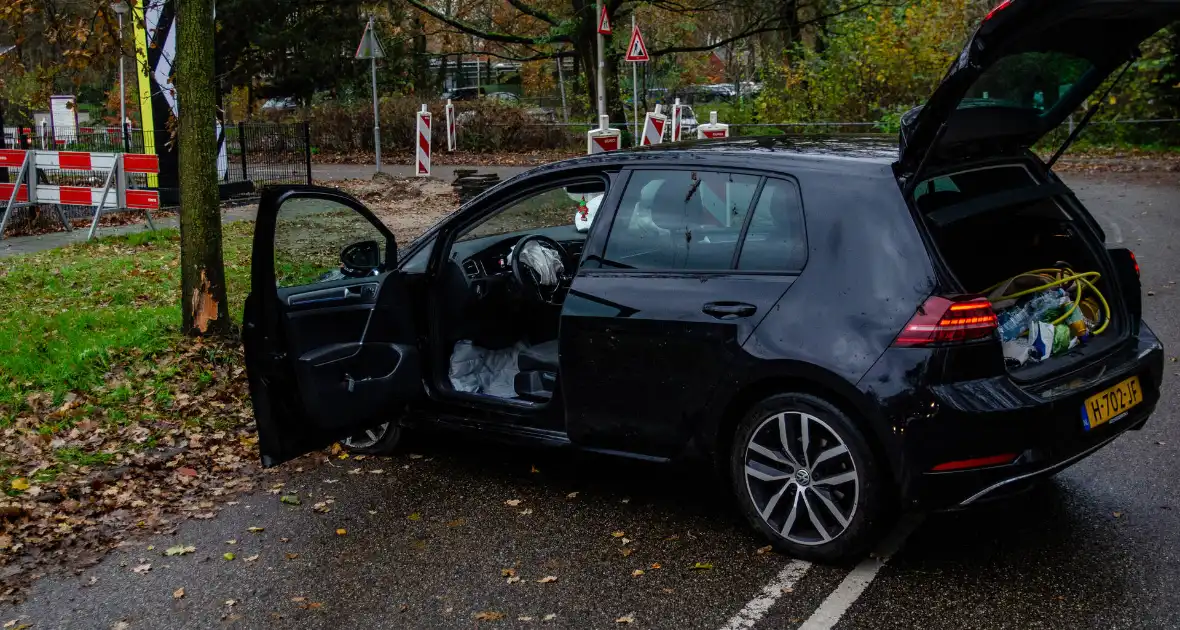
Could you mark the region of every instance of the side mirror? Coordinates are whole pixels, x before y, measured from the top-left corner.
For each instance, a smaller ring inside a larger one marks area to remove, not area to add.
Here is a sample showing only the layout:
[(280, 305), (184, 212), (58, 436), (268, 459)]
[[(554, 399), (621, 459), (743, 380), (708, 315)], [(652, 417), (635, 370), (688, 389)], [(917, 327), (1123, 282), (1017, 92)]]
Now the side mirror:
[(343, 272), (350, 277), (360, 277), (372, 274), (380, 269), (382, 263), (381, 258), (381, 249), (379, 244), (375, 239), (353, 243), (343, 248), (340, 258)]

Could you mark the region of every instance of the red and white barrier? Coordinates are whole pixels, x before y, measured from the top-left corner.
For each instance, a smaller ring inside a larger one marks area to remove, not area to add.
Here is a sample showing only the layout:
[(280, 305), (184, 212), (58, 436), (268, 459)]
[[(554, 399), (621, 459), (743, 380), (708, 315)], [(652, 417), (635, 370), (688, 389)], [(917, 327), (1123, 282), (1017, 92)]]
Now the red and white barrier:
[[(0, 168), (20, 168), (15, 183), (0, 182), (0, 200), (6, 203), (4, 212), (0, 219), (0, 239), (13, 209), (39, 205), (54, 205), (59, 216), (68, 231), (73, 230), (61, 208), (61, 204), (91, 206), (96, 208), (87, 240), (96, 234), (99, 220), (104, 210), (143, 209), (150, 228), (155, 229), (149, 210), (159, 210), (158, 191), (127, 189), (126, 180), (127, 173), (159, 174), (159, 161), (156, 155), (85, 152), (0, 150)], [(71, 186), (38, 183), (38, 173), (45, 171), (82, 171), (105, 172), (105, 184), (101, 187)]]
[(641, 143), (642, 146), (649, 146), (662, 143), (665, 129), (667, 123), (668, 117), (662, 113), (662, 105), (656, 104), (654, 112), (646, 113)]
[(672, 107), (671, 120), (672, 127), (671, 136), (671, 142), (679, 142), (682, 138), (682, 119), (683, 107), (680, 102), (680, 98), (676, 98)]
[(600, 128), (587, 131), (587, 154), (591, 155), (620, 149), (620, 144), (621, 130), (609, 128), (609, 116), (605, 115), (600, 115)]
[(729, 138), (729, 124), (717, 123), (717, 111), (711, 111), (709, 123), (697, 126), (697, 135), (698, 139)]
[(427, 110), (427, 105), (423, 104), (420, 112), (416, 113), (416, 169), (416, 175), (426, 177), (430, 176), (431, 162), (431, 114)]
[(448, 152), (456, 151), (457, 147), (456, 122), (454, 106), (449, 98), (445, 106), (445, 120), (447, 132), (447, 148)]

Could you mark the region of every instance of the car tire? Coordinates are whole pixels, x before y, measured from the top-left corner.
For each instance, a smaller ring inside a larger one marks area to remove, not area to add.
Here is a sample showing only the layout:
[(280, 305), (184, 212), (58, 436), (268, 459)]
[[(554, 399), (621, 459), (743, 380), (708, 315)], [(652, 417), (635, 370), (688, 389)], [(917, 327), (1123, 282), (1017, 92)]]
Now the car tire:
[(345, 447), (348, 451), (355, 454), (376, 455), (388, 455), (396, 451), (400, 443), (403, 429), (397, 422), (387, 422), (371, 429), (360, 432), (341, 441), (341, 445)]
[(817, 396), (799, 393), (773, 395), (754, 406), (737, 425), (729, 459), (732, 488), (743, 515), (780, 553), (810, 561), (833, 562), (854, 559), (863, 555), (876, 540), (883, 523), (889, 490), (880, 472), (880, 464), (859, 427), (836, 406)]

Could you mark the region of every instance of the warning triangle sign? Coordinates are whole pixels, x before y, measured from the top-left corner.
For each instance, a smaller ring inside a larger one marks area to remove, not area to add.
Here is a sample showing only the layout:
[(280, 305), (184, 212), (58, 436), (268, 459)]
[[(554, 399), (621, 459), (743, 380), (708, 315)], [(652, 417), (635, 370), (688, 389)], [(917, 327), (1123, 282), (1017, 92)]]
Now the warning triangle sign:
[(608, 35), (612, 33), (611, 26), (607, 12), (607, 7), (603, 5), (597, 29), (598, 34)]
[(637, 62), (646, 62), (650, 60), (648, 52), (639, 28), (636, 24), (633, 30), (624, 61)]
[(377, 38), (373, 28), (373, 22), (370, 20), (367, 24), (364, 31), (359, 45), (355, 54), (355, 59), (377, 59), (384, 58), (385, 54), (382, 46)]

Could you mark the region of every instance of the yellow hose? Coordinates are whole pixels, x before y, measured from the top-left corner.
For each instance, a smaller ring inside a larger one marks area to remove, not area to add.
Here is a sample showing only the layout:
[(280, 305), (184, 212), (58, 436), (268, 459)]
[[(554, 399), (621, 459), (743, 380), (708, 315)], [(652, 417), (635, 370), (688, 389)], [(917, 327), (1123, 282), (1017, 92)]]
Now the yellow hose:
[(1105, 314), (1104, 323), (1091, 333), (1099, 334), (1107, 328), (1111, 319), (1110, 307), (1104, 296), (1093, 283), (1101, 279), (1101, 274), (1093, 271), (1078, 273), (1069, 268), (1055, 268), (1053, 269), (1038, 269), (1025, 272), (1004, 280), (989, 287), (982, 292), (986, 295), (997, 288), (1018, 278), (1040, 274), (1048, 274), (1061, 275), (1057, 279), (1041, 286), (998, 297), (992, 303), (1019, 298), (1076, 281), (1078, 286), (1076, 297), (1071, 308), (1051, 323), (1055, 325), (1065, 321), (1079, 306), (1082, 298), (1083, 286), (1089, 287), (1101, 302)]

